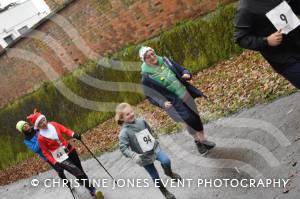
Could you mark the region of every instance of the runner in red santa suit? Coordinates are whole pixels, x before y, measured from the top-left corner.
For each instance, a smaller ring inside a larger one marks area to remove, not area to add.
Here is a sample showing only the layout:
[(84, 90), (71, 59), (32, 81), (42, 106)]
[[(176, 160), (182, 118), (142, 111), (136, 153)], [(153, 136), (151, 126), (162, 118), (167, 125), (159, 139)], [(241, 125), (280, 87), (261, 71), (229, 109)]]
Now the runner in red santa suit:
[(69, 144), (67, 140), (63, 136), (63, 134), (68, 137), (75, 138), (79, 140), (81, 139), (80, 133), (78, 134), (58, 123), (54, 122), (47, 122), (46, 117), (37, 111), (36, 113), (29, 115), (27, 118), (34, 126), (35, 129), (39, 129), (40, 133), (38, 137), (38, 141), (43, 154), (52, 165), (54, 165), (55, 169), (62, 171), (66, 170), (73, 175), (78, 179), (80, 184), (85, 186), (89, 190), (91, 195), (96, 198), (101, 199), (104, 197), (101, 191), (97, 191), (95, 187), (89, 183), (88, 178), (82, 167), (81, 162), (76, 151), (74, 147)]

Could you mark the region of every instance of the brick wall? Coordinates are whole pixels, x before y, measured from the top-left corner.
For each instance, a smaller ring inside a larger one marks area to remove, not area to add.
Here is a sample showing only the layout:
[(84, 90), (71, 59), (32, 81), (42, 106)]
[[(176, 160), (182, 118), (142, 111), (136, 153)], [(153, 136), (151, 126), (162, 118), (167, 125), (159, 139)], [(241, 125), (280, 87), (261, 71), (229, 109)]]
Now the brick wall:
[[(40, 32), (31, 33), (29, 38), (25, 38), (16, 43), (12, 48), (22, 49), (34, 54), (48, 62), (55, 71), (61, 75), (71, 71), (77, 67), (77, 64), (83, 63), (87, 58), (86, 54), (93, 55), (90, 53), (85, 54), (86, 50), (82, 51), (77, 48), (75, 43), (83, 39), (89, 48), (96, 54), (102, 54), (106, 52), (111, 52), (122, 47), (129, 42), (136, 43), (159, 34), (161, 30), (169, 28), (177, 22), (183, 19), (199, 16), (214, 10), (219, 0), (120, 0), (75, 0), (58, 13), (59, 16), (54, 16), (49, 20), (38, 26), (36, 30)], [(39, 87), (45, 81), (50, 81), (37, 64), (32, 62), (37, 60), (32, 58), (28, 61), (19, 58), (11, 57), (6, 53), (0, 56), (0, 106), (1, 106)], [(52, 9), (66, 1), (62, 0), (46, 0), (49, 5)], [(70, 35), (75, 35), (68, 26), (70, 23), (80, 36), (80, 38), (69, 36), (64, 29), (71, 31)], [(67, 60), (68, 56), (71, 60), (67, 63), (75, 62), (64, 68), (62, 60)], [(53, 50), (48, 46), (59, 45), (65, 52), (59, 51), (56, 46)], [(38, 37), (48, 41), (47, 43), (40, 41), (31, 37)], [(227, 3), (232, 2), (232, 0), (221, 0), (221, 2)], [(64, 22), (58, 25), (55, 21)]]

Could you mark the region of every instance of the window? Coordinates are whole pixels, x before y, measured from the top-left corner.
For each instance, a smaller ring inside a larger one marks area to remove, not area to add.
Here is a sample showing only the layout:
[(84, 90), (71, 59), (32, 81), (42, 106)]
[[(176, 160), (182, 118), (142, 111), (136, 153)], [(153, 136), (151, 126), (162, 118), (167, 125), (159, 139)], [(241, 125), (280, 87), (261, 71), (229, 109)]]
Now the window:
[(12, 43), (13, 41), (13, 35), (12, 34), (4, 38), (5, 41), (8, 45)]
[(27, 27), (29, 26), (25, 26), (21, 28), (17, 31), (22, 35), (25, 34), (29, 28)]

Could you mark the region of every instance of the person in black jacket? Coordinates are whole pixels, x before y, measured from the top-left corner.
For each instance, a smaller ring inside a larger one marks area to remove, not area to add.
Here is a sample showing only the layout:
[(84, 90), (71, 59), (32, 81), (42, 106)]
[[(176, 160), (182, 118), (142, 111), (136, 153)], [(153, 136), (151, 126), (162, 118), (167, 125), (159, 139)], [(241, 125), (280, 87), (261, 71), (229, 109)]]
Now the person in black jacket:
[(206, 140), (204, 136), (203, 127), (194, 99), (198, 97), (204, 97), (203, 93), (193, 86), (188, 82), (192, 77), (191, 73), (183, 67), (168, 58), (157, 56), (152, 48), (143, 46), (139, 51), (139, 55), (143, 63), (141, 67), (142, 69), (142, 85), (145, 96), (152, 104), (164, 109), (169, 116), (176, 122), (182, 122), (186, 124), (188, 132), (193, 136), (199, 152), (204, 155), (215, 146), (215, 143)]
[[(237, 44), (244, 48), (259, 51), (262, 55), (269, 63), (273, 67), (276, 72), (280, 74), (292, 83), (296, 88), (300, 89), (300, 28), (299, 26), (287, 34), (284, 34), (281, 29), (277, 30), (270, 20), (269, 20), (265, 14), (272, 10), (283, 2), (282, 0), (240, 0), (240, 2), (235, 20), (235, 32), (234, 37)], [(287, 2), (292, 9), (295, 15), (300, 15), (300, 0), (289, 0)], [(283, 17), (282, 20), (285, 19), (279, 12), (278, 17)]]

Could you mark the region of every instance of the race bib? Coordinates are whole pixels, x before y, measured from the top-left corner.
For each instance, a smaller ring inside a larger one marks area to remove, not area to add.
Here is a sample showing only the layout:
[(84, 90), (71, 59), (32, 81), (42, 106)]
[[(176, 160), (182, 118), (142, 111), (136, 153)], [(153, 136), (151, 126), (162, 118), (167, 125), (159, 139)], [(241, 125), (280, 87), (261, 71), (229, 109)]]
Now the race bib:
[(60, 163), (67, 159), (68, 159), (69, 156), (68, 155), (65, 150), (65, 147), (61, 146), (59, 148), (54, 151), (51, 151), (53, 157), (56, 161)]
[(140, 146), (143, 152), (147, 152), (153, 150), (155, 142), (155, 139), (151, 134), (147, 128), (143, 130), (138, 133), (135, 134), (135, 135)]
[(282, 33), (287, 34), (296, 28), (300, 25), (300, 21), (299, 19), (293, 11), (290, 6), (286, 1), (283, 1), (283, 2), (273, 9), (266, 14), (267, 17), (275, 27), (278, 30), (282, 30)]

